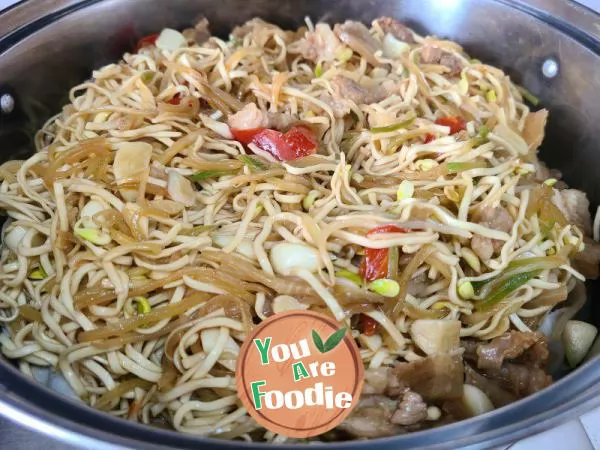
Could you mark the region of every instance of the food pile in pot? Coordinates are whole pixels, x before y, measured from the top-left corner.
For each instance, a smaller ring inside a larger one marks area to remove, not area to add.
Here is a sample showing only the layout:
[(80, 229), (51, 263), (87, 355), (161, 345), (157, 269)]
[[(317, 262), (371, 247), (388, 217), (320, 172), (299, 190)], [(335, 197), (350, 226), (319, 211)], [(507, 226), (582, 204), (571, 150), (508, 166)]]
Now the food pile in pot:
[[(0, 207), (8, 217), (3, 228), (0, 267), (1, 352), (29, 376), (44, 366), (64, 378), (74, 393), (91, 406), (126, 419), (171, 427), (180, 432), (251, 441), (285, 442), (287, 438), (264, 430), (247, 414), (235, 391), (235, 367), (241, 344), (254, 326), (272, 315), (291, 310), (310, 310), (334, 317), (356, 342), (366, 371), (361, 402), (345, 422), (317, 439), (375, 438), (435, 427), (489, 411), (548, 387), (561, 366), (581, 364), (593, 343), (597, 329), (573, 318), (586, 300), (584, 280), (598, 277), (599, 251), (585, 193), (568, 186), (538, 159), (548, 113), (531, 93), (513, 83), (503, 71), (471, 57), (455, 42), (419, 35), (394, 19), (382, 16), (369, 26), (352, 20), (333, 25), (318, 23), (287, 31), (257, 18), (233, 29), (227, 40), (210, 35), (206, 19), (182, 32), (169, 29), (145, 38), (121, 60), (94, 71), (91, 78), (70, 90), (70, 102), (36, 134), (37, 151), (29, 159), (0, 165)], [(549, 353), (549, 341), (559, 350)]]

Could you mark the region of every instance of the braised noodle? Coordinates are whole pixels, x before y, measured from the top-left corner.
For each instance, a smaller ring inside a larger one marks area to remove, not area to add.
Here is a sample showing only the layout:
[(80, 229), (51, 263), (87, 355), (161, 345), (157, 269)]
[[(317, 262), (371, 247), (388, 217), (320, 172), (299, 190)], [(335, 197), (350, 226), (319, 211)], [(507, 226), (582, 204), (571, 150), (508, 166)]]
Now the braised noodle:
[[(25, 161), (9, 161), (0, 167), (0, 206), (7, 214), (0, 265), (0, 319), (7, 327), (0, 337), (2, 352), (30, 376), (35, 366), (53, 367), (83, 401), (117, 416), (152, 424), (163, 421), (180, 432), (221, 437), (282, 442), (285, 438), (260, 429), (240, 404), (235, 391), (235, 360), (247, 331), (271, 314), (290, 309), (309, 309), (330, 315), (351, 328), (368, 371), (421, 360), (427, 355), (412, 341), (411, 324), (422, 319), (459, 323), (460, 339), (486, 342), (511, 330), (532, 332), (584, 276), (571, 265), (589, 231), (558, 198), (566, 187), (536, 159), (546, 120), (546, 110), (532, 112), (520, 89), (501, 70), (468, 57), (456, 43), (410, 33), (404, 41), (381, 21), (374, 21), (366, 37), (358, 24), (307, 26), (292, 32), (256, 19), (235, 30), (227, 41), (214, 37), (201, 39), (202, 26), (185, 32), (179, 45), (148, 45), (99, 70), (70, 92), (70, 103), (48, 121), (36, 136), (37, 152)], [(299, 123), (316, 136), (319, 151), (309, 156), (283, 162), (255, 144), (244, 145), (234, 139), (228, 125), (248, 115), (264, 126), (283, 131)], [(366, 249), (389, 249), (389, 281), (378, 286), (366, 281), (360, 267)], [(459, 118), (464, 126), (456, 132), (437, 118)], [(439, 403), (427, 418), (432, 422), (446, 414)], [(401, 230), (366, 234), (388, 223)], [(288, 242), (286, 259), (276, 247)]]

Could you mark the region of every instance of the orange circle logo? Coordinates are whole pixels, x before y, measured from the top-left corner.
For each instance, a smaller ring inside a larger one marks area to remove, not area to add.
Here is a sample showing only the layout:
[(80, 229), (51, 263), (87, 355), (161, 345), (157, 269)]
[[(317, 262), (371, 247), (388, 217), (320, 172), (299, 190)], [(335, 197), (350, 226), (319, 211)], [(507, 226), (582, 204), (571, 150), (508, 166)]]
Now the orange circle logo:
[(251, 416), (261, 425), (270, 431), (290, 437), (303, 438), (319, 435), (333, 428), (342, 422), (358, 402), (364, 381), (363, 366), (357, 346), (346, 328), (340, 328), (338, 323), (324, 315), (306, 311), (290, 311), (272, 316), (257, 326), (242, 346), (237, 363), (237, 387), (239, 396)]

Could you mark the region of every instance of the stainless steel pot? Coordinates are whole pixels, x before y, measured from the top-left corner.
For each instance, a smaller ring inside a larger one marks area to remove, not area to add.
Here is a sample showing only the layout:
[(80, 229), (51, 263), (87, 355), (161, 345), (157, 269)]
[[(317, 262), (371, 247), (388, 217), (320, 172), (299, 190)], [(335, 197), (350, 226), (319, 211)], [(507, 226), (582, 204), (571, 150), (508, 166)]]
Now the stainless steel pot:
[[(209, 18), (212, 31), (225, 36), (233, 26), (257, 15), (284, 26), (298, 26), (305, 15), (333, 22), (350, 18), (367, 21), (384, 14), (400, 18), (419, 31), (450, 38), (463, 44), (471, 54), (506, 69), (510, 75), (540, 97), (551, 112), (542, 158), (553, 167), (561, 169), (568, 183), (588, 193), (593, 205), (600, 203), (600, 179), (597, 175), (600, 156), (596, 142), (596, 127), (600, 120), (600, 16), (570, 1), (552, 0), (507, 1), (502, 0), (307, 0), (301, 2), (290, 0), (169, 0), (30, 0), (21, 3), (0, 15), (0, 94), (10, 94), (15, 99), (15, 109), (0, 113), (0, 140), (3, 150), (0, 160), (11, 159), (31, 150), (30, 141), (34, 131), (67, 100), (66, 94), (72, 86), (89, 76), (91, 69), (119, 58), (139, 37), (165, 27), (180, 28), (188, 26), (203, 15)], [(0, 360), (0, 414), (26, 426), (84, 448), (128, 448), (163, 449), (266, 447), (196, 437), (130, 423), (93, 410), (76, 401), (62, 397), (21, 375), (10, 362)], [(542, 392), (489, 414), (437, 429), (374, 441), (328, 444), (328, 448), (416, 448), (443, 449), (495, 447), (544, 430), (579, 415), (600, 404), (600, 360), (597, 358)], [(600, 324), (600, 307), (590, 301), (586, 313), (595, 324)], [(598, 295), (598, 286), (590, 285), (591, 299)]]

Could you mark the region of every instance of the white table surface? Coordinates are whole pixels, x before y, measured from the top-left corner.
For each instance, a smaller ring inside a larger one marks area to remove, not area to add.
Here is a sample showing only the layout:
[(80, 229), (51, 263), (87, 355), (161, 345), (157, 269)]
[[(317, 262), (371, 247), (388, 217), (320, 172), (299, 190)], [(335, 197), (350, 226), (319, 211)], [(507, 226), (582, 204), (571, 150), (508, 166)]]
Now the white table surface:
[[(520, 441), (510, 446), (510, 450), (600, 450), (600, 408), (584, 415), (579, 418), (556, 427), (546, 432)], [(46, 450), (68, 450), (72, 448), (18, 427), (0, 417), (0, 449), (23, 450), (29, 450), (42, 447)], [(579, 2), (593, 9), (600, 10), (600, 0), (579, 0)], [(13, 0), (0, 0), (0, 10), (17, 2)], [(551, 1), (563, 1), (561, 0), (547, 0)]]

